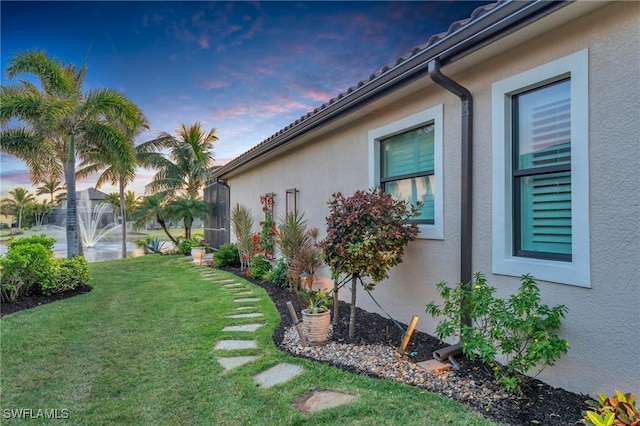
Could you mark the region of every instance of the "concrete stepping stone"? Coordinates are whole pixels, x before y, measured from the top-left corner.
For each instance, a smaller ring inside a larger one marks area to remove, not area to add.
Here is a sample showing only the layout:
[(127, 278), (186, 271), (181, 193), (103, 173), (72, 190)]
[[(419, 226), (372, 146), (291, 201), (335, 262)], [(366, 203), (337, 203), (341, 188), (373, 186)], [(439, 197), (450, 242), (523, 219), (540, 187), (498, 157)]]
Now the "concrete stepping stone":
[(253, 297), (249, 298), (242, 298), (234, 299), (234, 302), (240, 303), (247, 302), (256, 302), (260, 300), (260, 298), (256, 297)]
[(252, 310), (258, 309), (256, 307), (252, 306), (241, 306), (236, 308), (237, 311)]
[(238, 314), (228, 315), (225, 317), (230, 318), (249, 318), (262, 317), (263, 315), (263, 313), (257, 312), (253, 313), (248, 313)]
[(223, 287), (226, 288), (233, 288), (244, 287), (244, 284), (235, 282), (235, 283), (224, 284)]
[(293, 404), (295, 408), (302, 412), (313, 412), (322, 410), (349, 403), (353, 401), (359, 397), (359, 395), (330, 391), (313, 391), (302, 396)]
[(233, 295), (238, 296), (246, 296), (254, 294), (252, 291), (235, 291), (237, 292), (232, 292)]
[(273, 367), (258, 374), (253, 376), (253, 380), (260, 386), (264, 388), (268, 388), (290, 380), (304, 371), (302, 367), (294, 364), (286, 363), (279, 363)]
[(427, 371), (434, 371), (446, 369), (450, 369), (452, 365), (445, 363), (444, 363), (435, 359), (429, 359), (431, 360), (427, 360), (420, 362), (416, 363), (416, 365)]
[(226, 357), (218, 358), (218, 361), (225, 370), (229, 370), (235, 368), (253, 361), (259, 358), (259, 356), (239, 356), (235, 357)]
[(216, 344), (215, 349), (218, 350), (226, 350), (247, 349), (252, 349), (257, 348), (257, 341), (253, 340), (221, 340)]
[(259, 328), (265, 324), (259, 323), (251, 323), (253, 324), (248, 324), (229, 326), (224, 327), (222, 331), (239, 331), (254, 332)]

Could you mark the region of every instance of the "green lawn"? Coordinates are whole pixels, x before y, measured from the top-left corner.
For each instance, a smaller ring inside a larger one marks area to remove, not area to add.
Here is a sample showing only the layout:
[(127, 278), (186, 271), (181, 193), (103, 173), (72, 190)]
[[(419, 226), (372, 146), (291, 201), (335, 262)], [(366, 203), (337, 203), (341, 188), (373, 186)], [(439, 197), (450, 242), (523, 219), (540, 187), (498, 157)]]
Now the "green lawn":
[[(217, 361), (217, 356), (229, 356), (213, 349), (218, 340), (241, 337), (242, 333), (222, 332), (229, 320), (223, 317), (234, 310), (233, 296), (219, 284), (204, 278), (206, 268), (193, 266), (182, 257), (158, 255), (91, 264), (93, 292), (8, 316), (1, 320), (0, 423), (19, 424), (5, 418), (10, 409), (32, 409), (35, 416), (38, 409), (57, 409), (64, 419), (52, 420), (50, 424), (117, 425), (336, 425), (495, 425), (449, 399), (398, 383), (372, 379), (342, 371), (326, 365), (291, 357), (275, 348), (271, 336), (279, 321), (279, 315), (264, 290), (252, 286), (262, 299), (256, 306), (265, 314), (265, 325), (254, 334), (260, 348), (251, 351), (262, 356), (259, 360), (225, 372)], [(360, 399), (347, 405), (314, 413), (299, 413), (291, 404), (300, 396), (314, 389), (331, 389), (360, 394)], [(284, 360), (304, 366), (305, 372), (289, 382), (267, 389), (257, 388), (251, 376)], [(41, 419), (28, 424), (48, 424)]]

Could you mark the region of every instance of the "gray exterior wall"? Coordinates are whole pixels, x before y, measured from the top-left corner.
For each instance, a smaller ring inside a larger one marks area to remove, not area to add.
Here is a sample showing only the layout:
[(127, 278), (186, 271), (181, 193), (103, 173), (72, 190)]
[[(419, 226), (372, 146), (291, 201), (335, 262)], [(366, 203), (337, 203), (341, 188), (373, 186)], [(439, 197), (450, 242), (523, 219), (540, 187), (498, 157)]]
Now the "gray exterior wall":
[[(535, 24), (545, 26), (546, 30), (531, 38), (518, 33), (507, 37), (509, 49), (499, 52), (500, 43), (472, 55), (465, 67), (454, 65), (443, 71), (470, 90), (474, 96), (473, 270), (483, 272), (501, 295), (506, 296), (517, 290), (519, 278), (492, 274), (492, 126), (491, 87), (493, 83), (587, 48), (589, 59), (589, 192), (591, 289), (539, 280), (543, 304), (566, 304), (568, 312), (561, 329), (562, 336), (571, 343), (571, 349), (555, 366), (545, 369), (538, 378), (554, 386), (581, 393), (611, 392), (615, 389), (640, 393), (640, 285), (640, 188), (638, 174), (640, 163), (640, 48), (640, 3), (620, 2), (607, 5), (578, 18), (557, 25), (553, 15)], [(298, 188), (298, 205), (312, 225), (324, 230), (327, 203), (332, 193), (340, 191), (346, 194), (369, 187), (368, 132), (433, 106), (444, 105), (444, 240), (421, 239), (410, 243), (402, 264), (393, 270), (389, 280), (377, 286), (374, 295), (391, 315), (406, 324), (414, 314), (420, 316), (418, 329), (433, 334), (437, 323), (424, 312), (425, 304), (438, 299), (435, 284), (445, 280), (452, 285), (459, 280), (460, 248), (460, 100), (425, 78), (312, 135), (305, 143), (228, 178), (231, 194), (231, 206), (240, 203), (252, 209), (257, 223), (262, 217), (259, 195), (271, 192), (276, 194), (276, 218), (284, 212), (286, 189)], [(358, 306), (370, 311), (379, 311), (364, 291), (359, 291)]]

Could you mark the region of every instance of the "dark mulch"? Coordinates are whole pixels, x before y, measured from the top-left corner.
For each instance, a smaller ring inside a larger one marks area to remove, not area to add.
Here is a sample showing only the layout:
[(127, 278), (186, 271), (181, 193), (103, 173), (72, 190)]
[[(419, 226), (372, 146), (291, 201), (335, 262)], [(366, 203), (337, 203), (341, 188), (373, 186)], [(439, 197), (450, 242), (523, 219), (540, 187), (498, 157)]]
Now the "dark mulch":
[[(489, 413), (481, 408), (487, 405), (479, 401), (461, 401), (472, 409), (491, 419), (514, 426), (528, 426), (535, 424), (550, 426), (561, 426), (578, 425), (582, 411), (588, 408), (584, 402), (589, 397), (549, 386), (535, 379), (527, 379), (522, 392), (507, 399), (503, 399), (500, 404), (492, 403), (493, 408)], [(354, 338), (349, 338), (348, 329), (350, 305), (340, 301), (339, 310), (339, 323), (334, 325), (332, 340), (341, 342), (357, 344), (387, 344), (398, 347), (404, 335), (393, 321), (376, 314), (357, 308), (356, 318), (357, 324), (367, 324), (357, 328)], [(281, 344), (286, 328), (292, 325), (286, 304), (290, 300), (298, 314), (305, 306), (301, 298), (285, 289), (247, 277), (237, 269), (222, 268), (249, 280), (265, 289), (280, 313), (282, 320), (273, 337), (276, 345), (286, 350)], [(72, 291), (48, 296), (37, 295), (22, 298), (13, 303), (3, 303), (0, 310), (1, 316), (91, 291), (91, 287), (83, 286)], [(417, 362), (432, 358), (432, 352), (444, 346), (435, 337), (416, 331), (412, 336), (407, 349), (408, 353), (415, 353), (413, 359)], [(487, 383), (493, 380), (493, 372), (485, 364), (460, 357), (459, 362), (462, 368), (456, 373), (479, 383)], [(339, 365), (334, 365), (344, 370), (359, 373), (352, 368)], [(401, 324), (406, 329), (407, 325)]]
[[(584, 401), (589, 397), (552, 387), (536, 379), (527, 378), (522, 391), (508, 399), (503, 399), (500, 404), (492, 403), (492, 410), (488, 413), (482, 408), (488, 406), (481, 401), (461, 401), (472, 409), (493, 420), (515, 426), (529, 426), (535, 424), (550, 426), (559, 426), (578, 425), (582, 412), (588, 408)], [(333, 341), (357, 344), (386, 344), (399, 347), (404, 334), (391, 319), (356, 308), (356, 333), (353, 338), (349, 338), (348, 331), (350, 304), (341, 301), (339, 307), (339, 323), (333, 327)], [(274, 341), (281, 349), (286, 350), (281, 344), (286, 329), (293, 324), (287, 309), (286, 302), (291, 301), (298, 314), (306, 306), (300, 297), (286, 289), (253, 279), (242, 274), (237, 268), (221, 268), (244, 278), (265, 289), (281, 314), (282, 320), (274, 335)], [(417, 362), (432, 358), (432, 352), (445, 346), (436, 338), (428, 334), (414, 331), (406, 352), (417, 354), (411, 358)], [(493, 371), (480, 361), (471, 361), (461, 356), (457, 359), (461, 367), (457, 374), (479, 383), (488, 383), (494, 380)], [(344, 370), (356, 372), (353, 368), (339, 365), (334, 365)], [(400, 324), (406, 330), (407, 324)]]
[(61, 293), (56, 293), (49, 296), (36, 294), (19, 298), (15, 301), (10, 303), (2, 303), (0, 309), (0, 316), (3, 316), (23, 310), (32, 308), (59, 300), (90, 292), (92, 287), (83, 284), (75, 289)]

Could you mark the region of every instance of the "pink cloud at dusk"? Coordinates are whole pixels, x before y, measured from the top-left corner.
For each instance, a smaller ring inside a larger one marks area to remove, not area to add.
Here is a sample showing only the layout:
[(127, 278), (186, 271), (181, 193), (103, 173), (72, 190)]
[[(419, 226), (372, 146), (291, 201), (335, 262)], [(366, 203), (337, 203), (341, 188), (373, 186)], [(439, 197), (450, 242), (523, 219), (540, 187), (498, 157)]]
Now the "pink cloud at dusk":
[(204, 83), (203, 87), (207, 90), (218, 89), (226, 87), (230, 86), (229, 85), (229, 84), (221, 80), (215, 79), (217, 80), (211, 80)]

